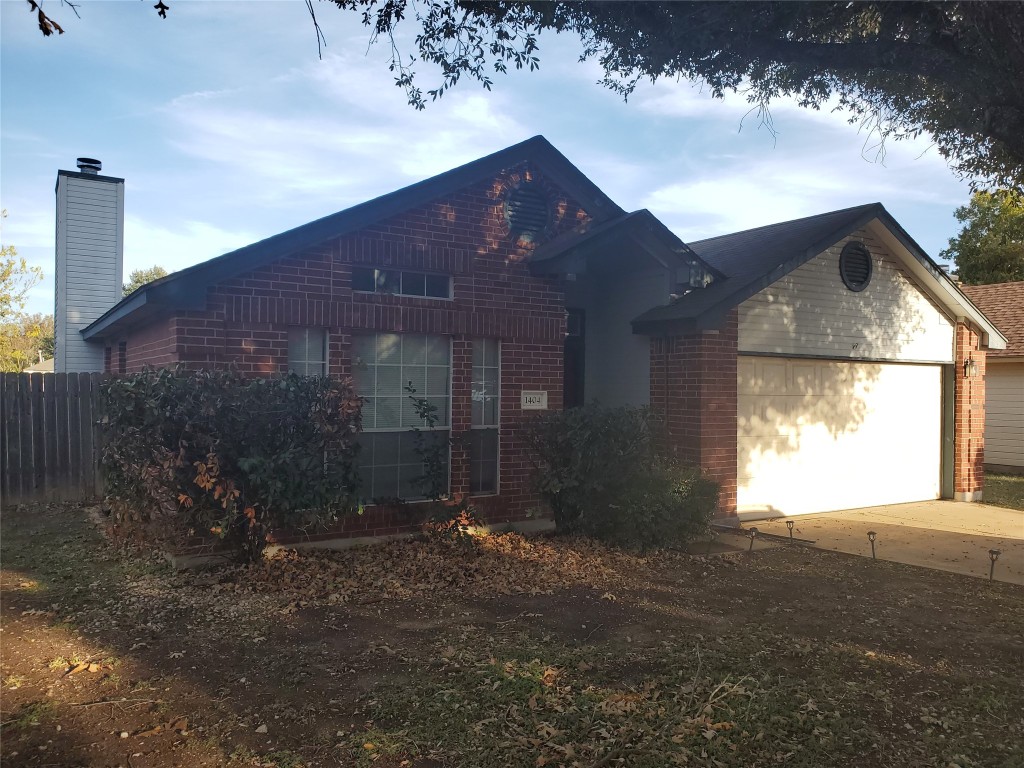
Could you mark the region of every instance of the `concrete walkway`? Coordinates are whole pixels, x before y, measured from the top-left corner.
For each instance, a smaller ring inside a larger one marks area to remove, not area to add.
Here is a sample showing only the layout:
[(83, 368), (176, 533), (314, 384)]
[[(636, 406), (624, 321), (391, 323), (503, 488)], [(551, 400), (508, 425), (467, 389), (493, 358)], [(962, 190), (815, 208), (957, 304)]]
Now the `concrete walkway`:
[[(995, 580), (1024, 585), (1024, 511), (1015, 510), (977, 503), (960, 503), (948, 501), (930, 501), (792, 517), (795, 537), (815, 540), (815, 547), (870, 557), (872, 550), (866, 533), (872, 529), (877, 535), (875, 545), (878, 558), (974, 576), (988, 579), (990, 563), (989, 549), (1002, 550), (995, 567)], [(756, 527), (761, 531), (781, 536), (789, 536), (784, 518), (743, 523), (745, 528)]]

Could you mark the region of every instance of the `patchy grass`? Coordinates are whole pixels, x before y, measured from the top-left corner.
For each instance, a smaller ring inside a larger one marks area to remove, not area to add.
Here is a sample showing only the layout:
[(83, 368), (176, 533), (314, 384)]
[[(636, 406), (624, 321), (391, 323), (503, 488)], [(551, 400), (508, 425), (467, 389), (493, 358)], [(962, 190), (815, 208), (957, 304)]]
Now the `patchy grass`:
[(985, 503), (1006, 507), (1019, 510), (1024, 510), (1024, 475), (1008, 475), (986, 474), (983, 496)]
[(420, 542), (338, 553), (288, 554), (260, 565), (178, 575), (152, 561), (120, 557), (86, 524), (81, 508), (50, 505), (3, 515), (3, 679), (19, 682), (3, 696), (3, 763), (29, 765), (125, 764), (153, 766), (375, 766), (382, 768), (605, 766), (792, 766), (1021, 768), (1019, 746), (1024, 740), (1024, 695), (1018, 681), (1024, 658), (1024, 590), (1016, 586), (813, 550), (779, 548), (709, 558), (668, 552), (634, 555), (587, 542), (501, 536), (482, 539), (473, 550)]
[(22, 730), (38, 726), (54, 717), (54, 707), (52, 703), (47, 701), (32, 701), (21, 706), (10, 719), (4, 719), (2, 726)]

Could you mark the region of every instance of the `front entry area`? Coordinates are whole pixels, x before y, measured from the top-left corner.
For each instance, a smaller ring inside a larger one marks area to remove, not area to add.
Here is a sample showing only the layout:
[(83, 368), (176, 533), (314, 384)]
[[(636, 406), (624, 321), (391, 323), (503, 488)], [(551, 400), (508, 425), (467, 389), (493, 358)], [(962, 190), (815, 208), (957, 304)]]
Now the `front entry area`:
[(935, 499), (941, 494), (943, 401), (942, 394), (942, 366), (751, 356), (741, 356), (738, 365), (737, 439), (738, 461), (737, 511), (742, 519), (795, 515)]

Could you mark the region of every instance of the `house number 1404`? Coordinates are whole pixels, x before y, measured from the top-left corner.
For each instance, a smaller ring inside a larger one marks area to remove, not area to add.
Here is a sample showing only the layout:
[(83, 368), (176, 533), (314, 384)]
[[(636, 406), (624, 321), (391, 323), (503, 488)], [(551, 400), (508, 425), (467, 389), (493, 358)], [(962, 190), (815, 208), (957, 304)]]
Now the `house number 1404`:
[(545, 391), (521, 391), (521, 408), (524, 410), (546, 410), (548, 407), (548, 393)]

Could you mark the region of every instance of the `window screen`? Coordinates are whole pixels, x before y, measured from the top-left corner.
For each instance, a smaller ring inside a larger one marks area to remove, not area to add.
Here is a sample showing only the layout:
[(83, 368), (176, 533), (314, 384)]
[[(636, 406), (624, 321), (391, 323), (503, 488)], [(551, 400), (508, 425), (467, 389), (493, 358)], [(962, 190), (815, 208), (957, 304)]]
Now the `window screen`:
[(475, 493), (496, 493), (498, 489), (499, 436), (500, 406), (500, 345), (497, 339), (476, 339), (473, 344), (472, 387), (472, 410), (470, 442), (470, 492)]
[(327, 374), (327, 334), (325, 329), (319, 328), (294, 328), (289, 330), (288, 347), (288, 361), (289, 371), (305, 376), (323, 376)]

